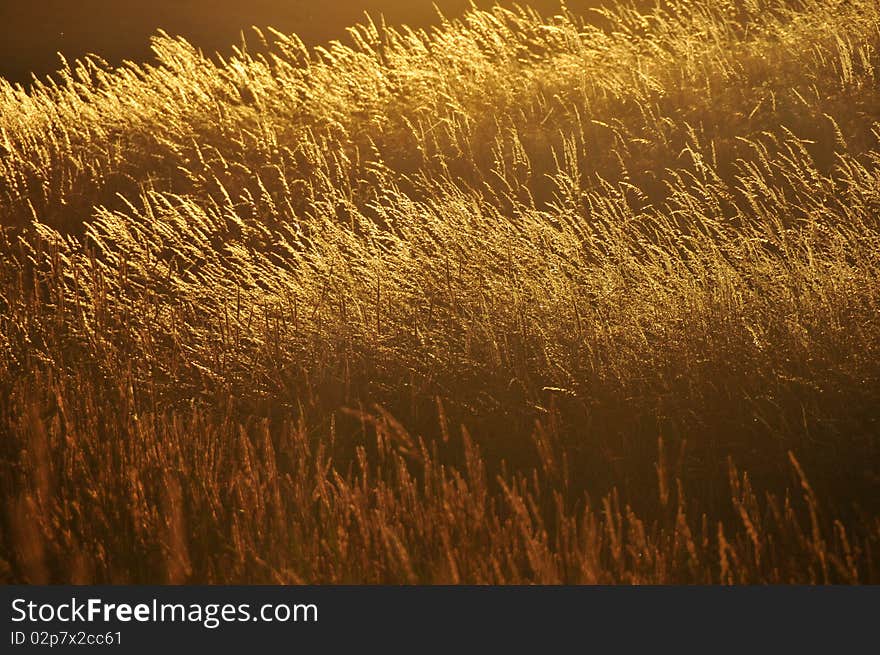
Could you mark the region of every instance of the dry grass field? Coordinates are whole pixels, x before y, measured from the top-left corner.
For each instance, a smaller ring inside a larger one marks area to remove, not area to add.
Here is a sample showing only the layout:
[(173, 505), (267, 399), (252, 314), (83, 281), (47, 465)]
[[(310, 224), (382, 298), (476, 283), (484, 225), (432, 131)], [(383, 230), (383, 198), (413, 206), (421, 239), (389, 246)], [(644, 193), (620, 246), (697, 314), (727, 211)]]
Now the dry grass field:
[(582, 20), (565, 12), (543, 17), (527, 9), (475, 11), (427, 32), (365, 23), (351, 28), (348, 40), (309, 50), (294, 36), (256, 31), (227, 59), (209, 58), (182, 40), (159, 34), (152, 43), (159, 62), (113, 68), (94, 58), (71, 63), (56, 81), (25, 89), (0, 80), (0, 580), (31, 583), (876, 583), (880, 581), (880, 8), (877, 0), (658, 0), (653, 9), (615, 8)]

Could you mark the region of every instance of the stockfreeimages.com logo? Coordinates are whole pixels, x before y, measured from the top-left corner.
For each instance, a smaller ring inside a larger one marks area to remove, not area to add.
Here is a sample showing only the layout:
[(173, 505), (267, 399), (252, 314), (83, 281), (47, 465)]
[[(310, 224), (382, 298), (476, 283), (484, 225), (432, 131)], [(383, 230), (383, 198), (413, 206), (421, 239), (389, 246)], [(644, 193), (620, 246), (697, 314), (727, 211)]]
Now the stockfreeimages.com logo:
[(90, 598), (84, 601), (73, 598), (68, 602), (54, 603), (39, 603), (20, 598), (12, 601), (12, 622), (110, 623), (115, 622), (128, 623), (132, 622), (147, 623), (197, 623), (208, 629), (214, 629), (225, 623), (246, 622), (284, 623), (291, 622), (317, 623), (318, 619), (318, 609), (316, 604), (264, 604), (254, 609), (250, 604), (192, 603), (161, 603), (155, 599), (147, 603), (108, 603), (99, 598)]

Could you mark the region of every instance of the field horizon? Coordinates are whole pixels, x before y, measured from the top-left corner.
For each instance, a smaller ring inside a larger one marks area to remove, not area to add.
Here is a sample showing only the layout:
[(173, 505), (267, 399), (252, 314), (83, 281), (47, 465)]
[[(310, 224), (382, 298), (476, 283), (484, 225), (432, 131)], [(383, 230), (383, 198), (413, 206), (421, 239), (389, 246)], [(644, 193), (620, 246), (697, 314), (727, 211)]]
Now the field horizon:
[[(153, 57), (150, 39), (160, 31), (183, 38), (210, 57), (217, 53), (228, 57), (253, 26), (264, 30), (270, 27), (285, 33), (296, 33), (307, 47), (325, 45), (334, 40), (347, 41), (347, 27), (364, 20), (366, 14), (377, 24), (404, 25), (421, 29), (437, 25), (442, 18), (459, 18), (471, 7), (487, 9), (496, 4), (510, 8), (517, 4), (511, 0), (342, 0), (324, 4), (303, 0), (254, 0), (244, 3), (231, 0), (154, 0), (149, 3), (119, 2), (115, 0), (38, 0), (28, 5), (0, 4), (0, 78), (29, 87), (35, 77), (41, 80), (63, 66), (62, 60), (71, 61), (90, 55), (117, 67), (125, 62), (150, 63)], [(568, 0), (567, 9), (578, 15), (585, 15), (602, 0)], [(552, 14), (560, 8), (560, 0), (533, 0), (528, 5), (543, 13)], [(650, 0), (636, 0), (645, 5)]]
[(479, 584), (876, 584), (880, 582), (880, 10), (878, 0), (664, 0), (598, 9), (588, 20), (565, 9), (541, 13), (527, 7), (477, 9), (423, 30), (364, 21), (349, 28), (347, 40), (311, 46), (294, 34), (254, 29), (225, 55), (208, 56), (184, 38), (156, 32), (150, 62), (115, 65), (87, 56), (28, 86), (0, 81), (0, 583)]

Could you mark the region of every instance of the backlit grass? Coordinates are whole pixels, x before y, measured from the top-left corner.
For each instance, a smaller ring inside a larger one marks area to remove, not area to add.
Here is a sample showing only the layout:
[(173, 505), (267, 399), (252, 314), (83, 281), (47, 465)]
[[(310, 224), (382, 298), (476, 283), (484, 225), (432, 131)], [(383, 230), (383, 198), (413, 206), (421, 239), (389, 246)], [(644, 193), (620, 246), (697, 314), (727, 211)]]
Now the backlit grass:
[(851, 583), (879, 581), (880, 417), (880, 7), (875, 0), (680, 0), (643, 12), (621, 6), (585, 20), (523, 11), (475, 11), (428, 32), (363, 24), (352, 28), (347, 41), (308, 51), (295, 36), (259, 32), (229, 60), (216, 61), (166, 34), (153, 40), (160, 64), (111, 68), (94, 59), (72, 63), (57, 82), (27, 90), (0, 81), (0, 476), (0, 568), (8, 582)]

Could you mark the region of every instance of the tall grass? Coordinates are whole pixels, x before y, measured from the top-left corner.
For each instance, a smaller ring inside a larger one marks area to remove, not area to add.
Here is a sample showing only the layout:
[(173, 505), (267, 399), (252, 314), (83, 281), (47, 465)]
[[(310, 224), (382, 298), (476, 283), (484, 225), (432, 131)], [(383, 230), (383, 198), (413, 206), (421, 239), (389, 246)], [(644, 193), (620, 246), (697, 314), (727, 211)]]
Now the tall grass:
[(295, 36), (259, 33), (227, 60), (211, 60), (182, 40), (159, 34), (153, 44), (160, 63), (112, 69), (93, 57), (67, 67), (60, 82), (41, 82), (28, 91), (0, 80), (0, 398), (2, 506), (0, 568), (7, 580), (31, 582), (878, 582), (880, 459), (880, 220), (880, 7), (875, 0), (679, 1), (645, 11), (619, 6), (585, 22), (565, 12), (546, 19), (527, 9), (475, 11), (428, 32), (364, 24), (351, 28), (348, 41), (309, 51)]

